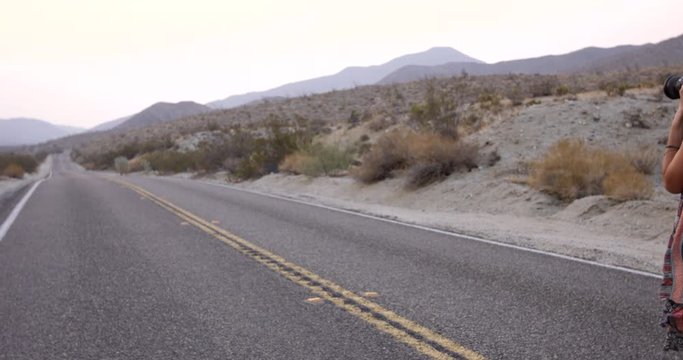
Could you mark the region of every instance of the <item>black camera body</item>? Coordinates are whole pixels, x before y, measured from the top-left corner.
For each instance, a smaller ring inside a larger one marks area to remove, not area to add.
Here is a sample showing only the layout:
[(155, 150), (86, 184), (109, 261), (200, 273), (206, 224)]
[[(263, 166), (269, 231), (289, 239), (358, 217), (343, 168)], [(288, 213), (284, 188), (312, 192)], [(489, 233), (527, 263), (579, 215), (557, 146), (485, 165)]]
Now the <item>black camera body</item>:
[(679, 92), (683, 84), (683, 76), (673, 75), (669, 75), (664, 84), (664, 93), (668, 98), (673, 99), (679, 99), (680, 97)]

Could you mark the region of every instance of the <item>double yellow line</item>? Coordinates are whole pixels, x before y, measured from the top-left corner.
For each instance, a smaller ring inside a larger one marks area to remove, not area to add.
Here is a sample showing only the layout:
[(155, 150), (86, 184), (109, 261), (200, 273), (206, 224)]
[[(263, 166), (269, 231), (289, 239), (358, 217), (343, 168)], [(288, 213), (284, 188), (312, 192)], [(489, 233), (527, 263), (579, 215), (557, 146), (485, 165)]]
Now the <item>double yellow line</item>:
[(120, 179), (106, 178), (134, 191), (176, 215), (186, 222), (211, 235), (248, 257), (258, 262), (293, 282), (309, 290), (314, 294), (343, 310), (365, 321), (381, 331), (390, 335), (399, 341), (434, 359), (452, 359), (485, 360), (483, 356), (463, 346), (393, 312), (331, 281), (325, 279), (310, 271), (217, 226), (137, 186)]

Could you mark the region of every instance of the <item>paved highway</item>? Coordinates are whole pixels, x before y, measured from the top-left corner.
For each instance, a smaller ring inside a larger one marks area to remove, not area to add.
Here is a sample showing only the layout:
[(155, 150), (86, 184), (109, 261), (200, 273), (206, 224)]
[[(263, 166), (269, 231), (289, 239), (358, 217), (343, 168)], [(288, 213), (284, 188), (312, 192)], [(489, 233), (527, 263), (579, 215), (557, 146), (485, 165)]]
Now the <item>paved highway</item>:
[[(100, 175), (82, 171), (63, 156), (55, 159), (52, 178), (40, 183), (0, 243), (0, 359), (422, 359), (439, 358), (480, 359), (656, 359), (662, 356), (663, 332), (658, 326), (657, 278), (494, 245), (204, 183), (174, 178)], [(18, 202), (19, 194), (4, 204), (0, 216), (8, 213), (7, 207)]]

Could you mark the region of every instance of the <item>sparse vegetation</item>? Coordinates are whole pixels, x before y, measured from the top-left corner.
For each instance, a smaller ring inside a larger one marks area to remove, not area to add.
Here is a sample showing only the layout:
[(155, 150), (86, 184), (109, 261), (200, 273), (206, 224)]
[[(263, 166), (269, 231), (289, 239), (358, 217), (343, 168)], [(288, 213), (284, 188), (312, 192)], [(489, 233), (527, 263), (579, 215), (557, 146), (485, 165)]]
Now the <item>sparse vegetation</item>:
[(626, 91), (627, 90), (632, 87), (631, 85), (626, 82), (622, 81), (614, 80), (609, 80), (602, 82), (599, 86), (600, 90), (602, 90), (606, 92), (608, 96), (624, 96)]
[(253, 139), (251, 145), (250, 154), (238, 163), (235, 175), (242, 179), (251, 179), (260, 177), (264, 175), (278, 171), (278, 166), (284, 159), (288, 155), (308, 145), (310, 141), (310, 136), (305, 128), (293, 129), (286, 127), (281, 123), (273, 120), (268, 126), (266, 135), (262, 137)]
[(529, 180), (529, 184), (535, 188), (553, 195), (564, 201), (570, 201), (580, 198), (593, 195), (605, 195), (620, 201), (640, 199), (647, 199), (653, 195), (653, 185), (647, 177), (635, 167), (627, 156), (601, 148), (587, 146), (584, 142), (574, 139), (565, 139), (554, 144), (542, 158), (533, 163)]
[(659, 166), (660, 156), (661, 155), (656, 146), (652, 145), (641, 145), (636, 148), (629, 149), (625, 151), (625, 155), (636, 169), (639, 172), (646, 175), (653, 175), (657, 167)]
[(391, 176), (393, 171), (406, 168), (408, 164), (408, 160), (409, 150), (404, 135), (399, 132), (392, 132), (381, 137), (362, 158), (362, 163), (360, 167), (354, 169), (353, 176), (358, 180), (364, 183), (372, 183), (383, 180)]
[(23, 178), (24, 174), (24, 170), (21, 166), (14, 163), (11, 163), (5, 167), (3, 171), (3, 175), (12, 178), (20, 179)]
[(144, 159), (148, 161), (152, 169), (162, 174), (177, 173), (196, 170), (194, 153), (185, 153), (173, 150), (159, 150), (154, 152), (144, 155)]
[(313, 177), (322, 175), (327, 176), (337, 175), (346, 171), (353, 161), (354, 157), (353, 151), (339, 146), (331, 145), (315, 144), (306, 149), (297, 151), (285, 157), (284, 161), (279, 166), (280, 171), (296, 174), (301, 174)]
[(373, 183), (390, 177), (398, 170), (408, 170), (409, 174), (406, 185), (410, 188), (417, 188), (437, 181), (460, 169), (469, 170), (477, 166), (478, 150), (477, 146), (432, 133), (399, 132), (395, 131), (384, 136), (363, 156), (361, 165), (354, 170), (353, 174), (356, 179), (365, 183)]
[(119, 156), (114, 159), (114, 167), (117, 172), (121, 175), (127, 174), (129, 171), (129, 162), (127, 158), (123, 156)]
[(7, 153), (3, 154), (0, 154), (0, 173), (4, 176), (22, 179), (25, 173), (32, 173), (36, 171), (40, 163), (47, 157), (47, 153), (39, 153), (34, 155), (30, 154)]
[[(650, 84), (659, 84), (663, 75), (670, 72), (683, 72), (682, 67), (633, 70), (629, 72), (562, 75), (524, 75), (516, 74), (429, 79), (387, 86), (364, 86), (295, 98), (285, 98), (257, 103), (239, 108), (213, 111), (171, 123), (158, 124), (141, 131), (122, 133), (96, 134), (91, 142), (74, 146), (73, 158), (89, 169), (112, 169), (116, 157), (123, 156), (131, 160), (129, 171), (154, 170), (164, 174), (182, 171), (204, 172), (227, 171), (231, 179), (253, 179), (272, 172), (285, 171), (315, 176), (343, 170), (346, 166), (321, 165), (318, 154), (310, 150), (314, 141), (329, 143), (349, 135), (360, 140), (352, 145), (355, 156), (362, 156), (362, 165), (353, 169), (354, 176), (364, 182), (375, 182), (404, 170), (410, 187), (418, 187), (447, 176), (459, 168), (465, 169), (497, 161), (506, 153), (479, 160), (478, 149), (466, 148), (464, 139), (484, 128), (517, 112), (527, 111), (514, 106), (544, 104), (546, 100), (533, 97), (548, 96), (562, 96), (566, 100), (581, 92), (612, 88), (625, 83), (629, 89)], [(438, 159), (419, 158), (415, 149), (403, 141), (418, 142), (423, 140), (403, 139), (392, 145), (387, 132), (397, 129), (404, 131), (410, 128), (421, 136), (449, 139), (463, 148), (455, 150), (437, 140), (438, 146), (446, 146), (448, 154), (466, 154), (465, 159), (449, 159), (445, 155)], [(650, 174), (656, 166), (655, 154), (635, 152), (627, 157), (639, 173)], [(646, 128), (655, 124), (651, 113), (624, 114), (625, 127), (630, 128)], [(600, 120), (599, 110), (584, 110), (588, 119)], [(514, 135), (510, 141), (520, 144), (524, 139)], [(192, 142), (191, 146), (185, 146), (182, 142)], [(347, 150), (337, 149), (345, 155)]]
[(410, 116), (411, 120), (417, 124), (420, 129), (434, 132), (444, 136), (455, 138), (458, 136), (457, 130), (460, 117), (458, 110), (459, 104), (456, 97), (450, 96), (445, 90), (437, 90), (436, 86), (434, 82), (428, 82), (424, 102), (411, 105)]

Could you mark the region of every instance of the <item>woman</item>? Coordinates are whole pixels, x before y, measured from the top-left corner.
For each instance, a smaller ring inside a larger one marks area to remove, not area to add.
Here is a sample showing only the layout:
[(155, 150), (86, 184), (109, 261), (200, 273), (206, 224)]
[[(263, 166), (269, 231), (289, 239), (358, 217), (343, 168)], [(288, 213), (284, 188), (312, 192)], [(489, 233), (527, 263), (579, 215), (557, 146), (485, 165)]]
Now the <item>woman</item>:
[[(672, 350), (676, 351), (683, 350), (683, 222), (681, 218), (683, 210), (683, 194), (682, 194), (677, 214), (674, 230), (669, 240), (665, 257), (663, 269), (663, 278), (660, 295), (665, 304), (664, 315), (661, 326), (667, 327), (668, 331), (664, 351)], [(668, 140), (664, 153), (662, 165), (662, 173), (664, 186), (667, 191), (676, 194), (683, 193), (683, 153), (680, 149), (683, 139), (683, 88), (678, 92), (681, 96), (678, 108), (672, 122), (669, 133)]]

